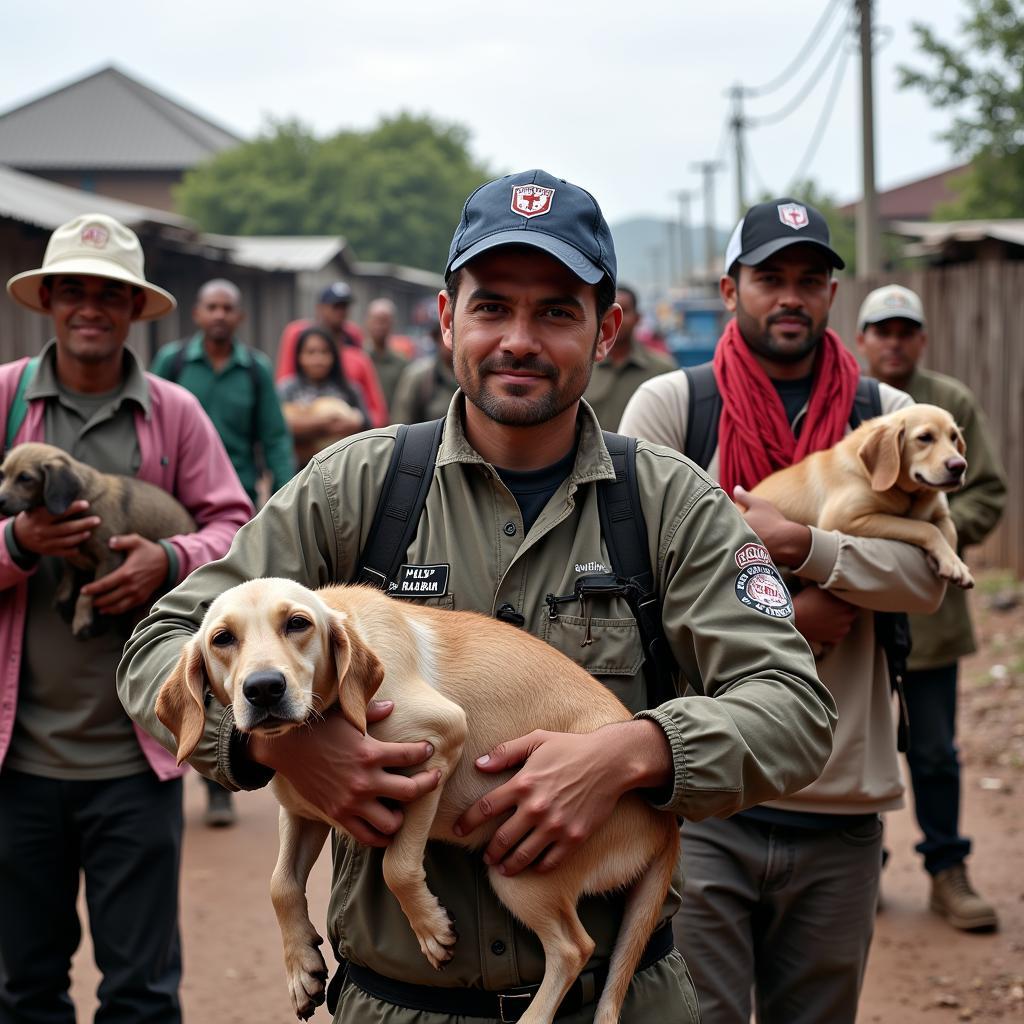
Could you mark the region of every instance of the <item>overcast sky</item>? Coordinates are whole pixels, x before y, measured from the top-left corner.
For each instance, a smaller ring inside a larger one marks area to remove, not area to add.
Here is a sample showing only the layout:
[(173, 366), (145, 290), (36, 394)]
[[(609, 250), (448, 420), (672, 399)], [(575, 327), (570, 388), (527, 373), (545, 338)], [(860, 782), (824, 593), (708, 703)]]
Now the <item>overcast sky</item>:
[[(0, 112), (111, 62), (240, 134), (255, 134), (268, 117), (297, 116), (321, 133), (372, 126), (380, 116), (404, 109), (467, 125), (474, 153), (498, 172), (539, 166), (591, 189), (613, 222), (638, 214), (675, 214), (674, 190), (699, 187), (690, 162), (726, 156), (730, 166), (717, 180), (716, 220), (724, 227), (733, 223), (736, 203), (730, 147), (720, 141), (729, 102), (722, 92), (737, 80), (754, 87), (775, 78), (798, 52), (827, 0), (630, 0), (549, 0), (545, 3), (493, 4), (455, 0), (437, 4), (416, 0), (287, 0), (177, 0), (173, 3), (39, 0), (7, 9), (0, 69)], [(920, 92), (897, 92), (895, 67), (899, 62), (923, 63), (914, 46), (910, 22), (927, 20), (943, 38), (956, 38), (964, 0), (875, 0), (881, 47), (875, 68), (877, 177), (883, 188), (943, 169), (957, 161), (938, 137), (950, 115), (932, 109)], [(782, 123), (750, 131), (749, 193), (784, 192), (800, 165), (827, 95), (831, 64), (803, 106)], [(809, 176), (843, 201), (860, 192), (858, 57), (850, 44), (842, 87)], [(785, 105), (815, 69), (851, 0), (835, 0), (843, 6), (800, 72), (777, 93), (747, 102), (750, 116), (770, 115)]]

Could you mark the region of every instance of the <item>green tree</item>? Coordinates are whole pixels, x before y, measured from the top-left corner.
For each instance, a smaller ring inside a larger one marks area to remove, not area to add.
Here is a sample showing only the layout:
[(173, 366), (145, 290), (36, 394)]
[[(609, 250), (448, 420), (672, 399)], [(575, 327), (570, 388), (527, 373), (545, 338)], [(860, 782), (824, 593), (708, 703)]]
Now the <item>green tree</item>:
[(179, 209), (209, 231), (230, 234), (339, 234), (345, 237), (361, 260), (393, 262), (436, 270), (444, 264), (450, 238), (466, 195), (491, 176), (487, 168), (472, 158), (466, 128), (402, 112), (366, 132), (344, 131), (322, 140), (297, 121), (270, 122), (257, 139), (224, 153), (189, 172), (175, 194)]
[(914, 22), (913, 29), (920, 49), (932, 64), (928, 71), (902, 66), (899, 70), (901, 87), (920, 88), (934, 106), (956, 112), (951, 126), (943, 135), (958, 155), (971, 159), (971, 168), (952, 182), (959, 197), (936, 212), (942, 218), (1018, 217), (1024, 207), (1024, 162), (1021, 151), (1024, 144), (1024, 4), (1019, 0), (966, 0), (967, 13), (956, 43), (941, 41), (927, 25)]

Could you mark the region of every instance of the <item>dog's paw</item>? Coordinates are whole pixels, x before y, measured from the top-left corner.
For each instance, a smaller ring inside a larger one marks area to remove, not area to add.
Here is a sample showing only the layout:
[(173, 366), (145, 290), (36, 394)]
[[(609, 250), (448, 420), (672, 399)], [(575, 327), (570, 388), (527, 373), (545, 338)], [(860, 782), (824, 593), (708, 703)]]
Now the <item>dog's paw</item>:
[(325, 1000), (328, 971), (325, 960), (316, 945), (305, 945), (285, 952), (285, 964), (290, 996), (297, 1018), (301, 1020), (308, 1020)]
[(458, 937), (448, 913), (441, 904), (436, 902), (436, 908), (413, 926), (422, 952), (435, 969), (440, 970), (452, 959), (454, 947)]

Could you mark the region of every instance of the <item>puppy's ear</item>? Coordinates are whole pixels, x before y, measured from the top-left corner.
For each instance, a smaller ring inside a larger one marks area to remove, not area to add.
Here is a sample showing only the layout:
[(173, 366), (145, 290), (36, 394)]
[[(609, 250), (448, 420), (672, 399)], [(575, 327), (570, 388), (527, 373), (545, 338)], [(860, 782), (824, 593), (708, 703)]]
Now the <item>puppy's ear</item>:
[(177, 761), (179, 765), (191, 755), (203, 734), (205, 723), (204, 691), (206, 684), (205, 668), (199, 637), (195, 636), (186, 643), (181, 652), (175, 668), (162, 685), (158, 693), (155, 710), (158, 718), (178, 740)]
[(63, 515), (78, 495), (81, 487), (79, 479), (73, 470), (66, 462), (59, 460), (51, 460), (42, 465), (44, 477), (43, 496), (45, 508), (53, 516)]
[(888, 490), (896, 484), (900, 474), (902, 448), (905, 432), (905, 424), (879, 424), (876, 428), (870, 431), (858, 450), (858, 456), (868, 473), (872, 489), (879, 492)]
[(344, 616), (333, 614), (331, 618), (332, 641), (338, 680), (340, 707), (345, 718), (365, 735), (366, 731), (366, 707), (383, 680), (385, 667), (354, 629), (346, 628)]
[(966, 446), (962, 431), (958, 425), (956, 427), (956, 438), (955, 445), (956, 449), (961, 456), (965, 456), (966, 450)]

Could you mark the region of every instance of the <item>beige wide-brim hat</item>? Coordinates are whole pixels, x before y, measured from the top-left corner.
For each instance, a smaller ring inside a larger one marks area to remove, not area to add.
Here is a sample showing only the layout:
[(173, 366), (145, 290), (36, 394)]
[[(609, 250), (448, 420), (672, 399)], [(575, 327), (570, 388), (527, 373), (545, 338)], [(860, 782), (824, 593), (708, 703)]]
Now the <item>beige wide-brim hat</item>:
[(169, 293), (145, 280), (143, 250), (135, 233), (112, 217), (102, 214), (84, 214), (55, 229), (48, 243), (41, 268), (20, 273), (9, 280), (6, 287), (11, 297), (22, 306), (41, 313), (47, 312), (41, 302), (39, 291), (43, 278), (52, 275), (89, 275), (121, 281), (141, 289), (147, 298), (138, 319), (144, 321), (161, 318), (176, 308), (176, 301)]

